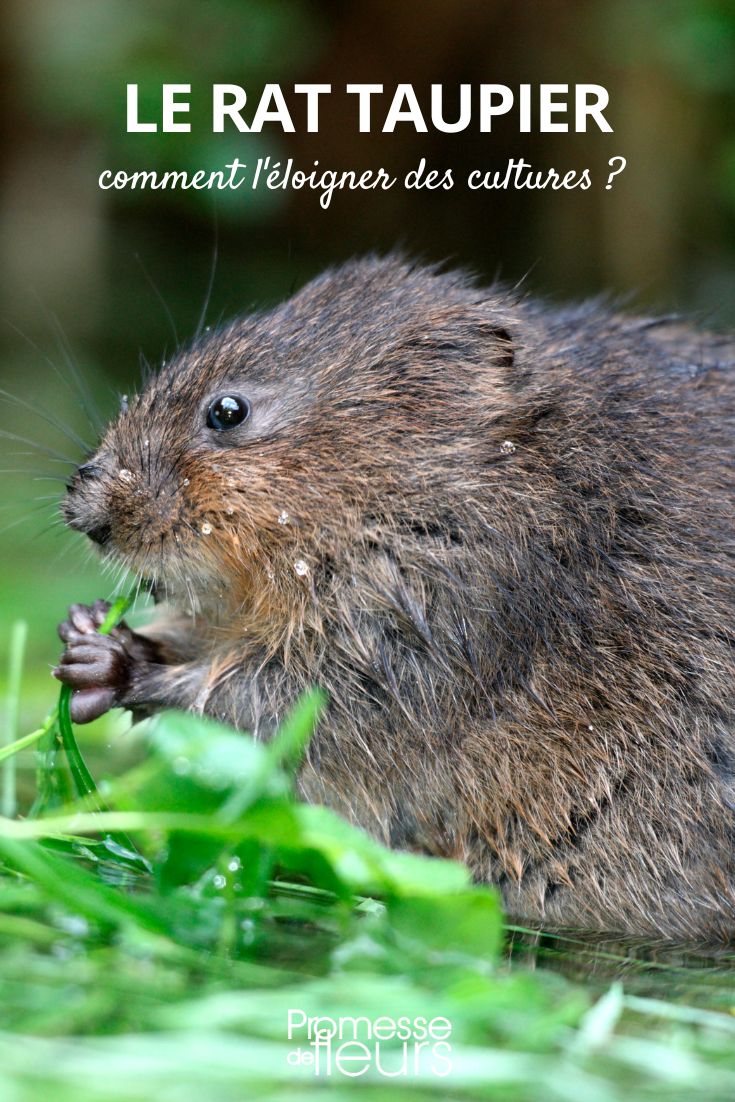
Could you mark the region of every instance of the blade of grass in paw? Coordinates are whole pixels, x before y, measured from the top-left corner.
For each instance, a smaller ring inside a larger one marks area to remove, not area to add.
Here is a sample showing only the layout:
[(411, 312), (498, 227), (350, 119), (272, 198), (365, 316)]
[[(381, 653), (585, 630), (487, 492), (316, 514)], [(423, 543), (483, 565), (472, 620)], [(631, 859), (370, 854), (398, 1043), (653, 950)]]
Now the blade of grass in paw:
[[(72, 690), (64, 684), (60, 690), (58, 704), (43, 726), (49, 728), (39, 748), (39, 764), (37, 772), (38, 794), (29, 814), (29, 818), (36, 818), (76, 798), (84, 798), (94, 810), (108, 810), (99, 796), (97, 787), (79, 749), (74, 734), (70, 710)], [(139, 854), (131, 840), (124, 834), (111, 834), (104, 839), (105, 847), (112, 860), (136, 864), (146, 871), (150, 869), (148, 862)], [(132, 596), (118, 598), (112, 605), (98, 630), (100, 634), (108, 634), (121, 620), (132, 603)], [(59, 750), (64, 750), (64, 759), (60, 761)]]
[[(76, 796), (95, 796), (97, 791), (76, 744), (70, 718), (71, 691), (68, 686), (61, 686), (58, 704), (49, 715), (43, 726), (48, 729), (38, 748), (37, 796), (29, 814), (30, 818), (36, 818), (70, 801)], [(99, 630), (100, 634), (108, 634), (123, 617), (131, 602), (131, 597), (123, 597), (114, 602)], [(58, 752), (63, 749), (66, 753), (66, 760), (60, 760)]]

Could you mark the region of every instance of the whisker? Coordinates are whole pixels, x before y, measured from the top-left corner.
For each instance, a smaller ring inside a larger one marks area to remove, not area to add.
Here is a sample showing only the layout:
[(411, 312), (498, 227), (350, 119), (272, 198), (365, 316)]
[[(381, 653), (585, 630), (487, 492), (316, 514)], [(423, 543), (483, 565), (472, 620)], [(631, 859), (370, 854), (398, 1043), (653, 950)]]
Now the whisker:
[(65, 483), (67, 479), (60, 475), (55, 475), (30, 468), (8, 468), (4, 469), (0, 469), (0, 474), (5, 474), (29, 477), (32, 481), (45, 481), (43, 480)]
[(194, 335), (194, 339), (198, 338), (204, 330), (206, 316), (210, 303), (214, 285), (218, 256), (218, 228), (216, 214), (215, 210), (215, 223), (214, 227), (215, 235), (212, 260), (208, 283), (202, 308), (197, 326)]
[(142, 385), (145, 386), (153, 375), (154, 371), (152, 366), (142, 350), (139, 350), (139, 360), (140, 376)]
[(174, 318), (172, 313), (162, 294), (147, 270), (139, 254), (135, 253), (135, 259), (140, 267), (145, 278), (162, 307), (171, 329), (177, 352), (180, 347), (180, 343)]
[[(30, 503), (46, 503), (50, 501), (58, 502), (58, 494), (54, 494), (50, 495), (38, 495), (30, 499)], [(28, 499), (24, 499), (21, 503), (17, 502), (4, 503), (0, 505), (0, 509), (5, 510), (13, 508), (18, 508), (20, 504), (23, 507), (27, 507), (28, 503)]]
[(54, 460), (66, 463), (74, 467), (78, 466), (75, 460), (64, 454), (30, 439), (4, 430), (0, 430), (0, 438), (7, 439), (30, 447), (35, 450), (47, 455)]
[[(77, 545), (74, 540), (64, 540), (60, 546), (55, 551), (49, 561), (49, 566), (53, 568), (57, 568), (60, 562), (66, 555), (67, 558)], [(58, 537), (62, 534), (58, 529), (52, 533)], [(89, 555), (84, 556), (88, 559)]]
[(0, 397), (20, 407), (29, 411), (36, 416), (40, 416), (45, 422), (67, 437), (71, 441), (81, 448), (84, 453), (89, 451), (89, 444), (62, 421), (41, 408), (5, 390), (0, 387)]
[(25, 513), (0, 529), (0, 535), (3, 535), (19, 525), (28, 521), (28, 517)]
[(77, 386), (77, 392), (73, 389), (67, 376), (60, 369), (56, 362), (51, 359), (32, 338), (6, 317), (3, 322), (24, 341), (51, 369), (67, 389), (72, 396), (79, 404), (89, 419), (90, 415), (85, 406), (84, 388), (75, 369), (72, 369), (72, 376)]
[(104, 423), (94, 399), (85, 379), (79, 370), (72, 354), (70, 346), (59, 320), (48, 312), (39, 296), (35, 294), (39, 309), (54, 335), (57, 346), (65, 362), (68, 371), (76, 387), (76, 394), (71, 385), (69, 377), (62, 372), (56, 362), (49, 357), (32, 338), (7, 318), (3, 320), (23, 341), (39, 355), (79, 403), (93, 429), (99, 433)]
[(70, 372), (77, 383), (83, 408), (92, 426), (98, 434), (102, 432), (105, 424), (103, 417), (85, 378), (79, 370), (73, 355), (72, 350), (65, 333), (58, 318), (52, 314), (49, 319), (56, 337), (58, 347)]
[(30, 534), (32, 539), (36, 539), (50, 535), (60, 535), (64, 532), (68, 532), (67, 528), (58, 518), (54, 518), (40, 529)]

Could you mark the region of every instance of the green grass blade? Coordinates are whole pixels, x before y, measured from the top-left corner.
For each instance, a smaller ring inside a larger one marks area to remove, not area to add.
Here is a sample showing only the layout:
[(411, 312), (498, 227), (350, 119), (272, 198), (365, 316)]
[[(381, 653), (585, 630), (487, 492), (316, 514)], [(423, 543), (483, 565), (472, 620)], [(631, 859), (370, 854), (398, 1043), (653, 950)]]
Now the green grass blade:
[[(75, 738), (70, 714), (71, 690), (66, 686), (61, 686), (58, 704), (49, 714), (43, 726), (46, 737), (39, 736), (39, 762), (37, 770), (37, 796), (29, 813), (30, 818), (36, 818), (68, 802), (76, 796), (97, 798), (97, 787), (84, 761)], [(108, 634), (121, 620), (132, 603), (132, 594), (117, 599), (113, 602), (99, 630), (99, 634)], [(66, 762), (59, 761), (59, 751), (62, 747), (65, 753)], [(128, 839), (122, 843), (127, 846)]]
[(35, 744), (47, 734), (49, 729), (47, 723), (44, 726), (0, 748), (0, 764), (5, 762), (21, 751)]
[(94, 875), (45, 849), (39, 843), (17, 840), (0, 834), (0, 856), (12, 867), (42, 888), (47, 895), (78, 913), (102, 925), (115, 926), (132, 923), (151, 932), (162, 934), (168, 933), (166, 924), (132, 895), (118, 891), (104, 884)]
[[(5, 749), (16, 741), (23, 660), (27, 635), (27, 622), (18, 620), (13, 626), (11, 638), (6, 707), (6, 725), (4, 737)], [(3, 816), (12, 817), (16, 810), (16, 763), (13, 755), (7, 755), (4, 761), (2, 776), (2, 790), (0, 805)]]
[[(80, 751), (74, 735), (70, 712), (72, 691), (68, 686), (64, 685), (60, 689), (58, 709), (58, 721), (61, 738), (66, 754), (77, 797), (95, 796), (100, 810), (104, 807), (99, 799), (97, 787)], [(99, 629), (99, 634), (108, 634), (122, 618), (132, 602), (132, 596), (127, 596), (114, 602)]]
[(82, 797), (93, 796), (99, 804), (97, 787), (87, 767), (76, 741), (73, 731), (70, 711), (72, 691), (68, 686), (63, 685), (60, 692), (58, 711), (58, 721), (61, 738), (66, 754), (77, 796)]

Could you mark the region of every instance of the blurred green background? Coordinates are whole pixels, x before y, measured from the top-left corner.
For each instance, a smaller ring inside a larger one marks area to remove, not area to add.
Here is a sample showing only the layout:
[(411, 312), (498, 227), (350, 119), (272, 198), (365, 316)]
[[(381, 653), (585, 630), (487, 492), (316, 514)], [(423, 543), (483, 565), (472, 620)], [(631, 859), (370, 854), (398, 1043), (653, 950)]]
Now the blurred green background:
[[(559, 300), (612, 290), (645, 307), (694, 311), (715, 325), (735, 322), (735, 5), (727, 0), (547, 0), (542, 4), (503, 0), (356, 0), (63, 0), (7, 0), (0, 9), (0, 159), (0, 299), (3, 387), (28, 405), (0, 404), (0, 426), (79, 460), (80, 449), (42, 419), (43, 408), (91, 442), (95, 435), (75, 393), (74, 362), (107, 415), (138, 378), (140, 354), (155, 362), (196, 327), (218, 247), (209, 321), (279, 299), (325, 265), (362, 251), (402, 246), (419, 255), (469, 264), (487, 278), (527, 279), (527, 287)], [(104, 595), (109, 591), (83, 541), (53, 524), (56, 507), (65, 465), (6, 438), (0, 442), (3, 494), (0, 545), (0, 668), (4, 668), (11, 623), (21, 616), (31, 625), (20, 730), (30, 729), (55, 693), (48, 668), (60, 649), (53, 630), (69, 602)], [(310, 192), (234, 193), (99, 191), (96, 178), (104, 168), (216, 169), (235, 156), (246, 161), (265, 154), (295, 158), (301, 167), (376, 168), (404, 174), (424, 156), (432, 169), (452, 167), (460, 180), (471, 168), (494, 168), (520, 155), (539, 168), (592, 168), (597, 184), (587, 192), (471, 191), (337, 193), (326, 212)], [(348, 82), (413, 83), (424, 104), (431, 84), (483, 83), (600, 82), (610, 91), (609, 119), (615, 134), (518, 134), (516, 116), (509, 116), (495, 133), (417, 134), (404, 125), (393, 135), (357, 133), (354, 100), (338, 93)], [(320, 134), (306, 134), (303, 106), (293, 104), (297, 134), (211, 135), (208, 124), (209, 88), (214, 81), (243, 84), (252, 101), (267, 82), (331, 82), (335, 93), (323, 104)], [(125, 134), (125, 84), (139, 82), (144, 110), (166, 81), (192, 83), (191, 135)], [(623, 155), (629, 164), (609, 192), (603, 188), (609, 156)]]

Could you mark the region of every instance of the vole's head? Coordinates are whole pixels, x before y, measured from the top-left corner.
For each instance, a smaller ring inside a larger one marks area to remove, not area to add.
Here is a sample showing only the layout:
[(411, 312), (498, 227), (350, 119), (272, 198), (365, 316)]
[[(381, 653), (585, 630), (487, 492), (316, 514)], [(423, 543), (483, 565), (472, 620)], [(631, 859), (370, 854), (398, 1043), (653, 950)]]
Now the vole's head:
[[(140, 394), (130, 399), (70, 483), (63, 511), (70, 527), (86, 533), (110, 557), (187, 601), (212, 592), (243, 603), (271, 585), (308, 586), (328, 556), (333, 566), (346, 542), (402, 519), (432, 523), (426, 512), (446, 510), (447, 494), (470, 492), (474, 466), (501, 459), (502, 422), (510, 400), (512, 351), (502, 310), (460, 276), (413, 268), (399, 261), (370, 259), (326, 273), (273, 311), (240, 319), (200, 339), (161, 369)], [(497, 442), (487, 441), (488, 427), (497, 421)]]

